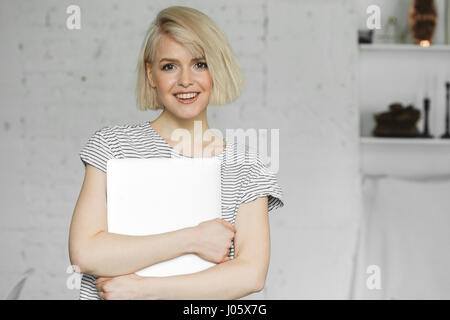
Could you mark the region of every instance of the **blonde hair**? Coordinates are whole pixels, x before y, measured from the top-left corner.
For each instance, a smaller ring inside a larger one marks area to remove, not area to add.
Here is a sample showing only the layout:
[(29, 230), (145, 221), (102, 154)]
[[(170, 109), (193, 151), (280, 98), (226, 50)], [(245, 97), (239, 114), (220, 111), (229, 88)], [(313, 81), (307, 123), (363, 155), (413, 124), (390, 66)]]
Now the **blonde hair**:
[(210, 100), (210, 104), (217, 105), (222, 105), (230, 103), (237, 99), (243, 91), (243, 76), (234, 56), (233, 52), (225, 35), (213, 21), (206, 15), (195, 9), (181, 6), (173, 6), (160, 11), (148, 30), (139, 55), (137, 69), (138, 77), (136, 91), (138, 109), (142, 110), (151, 109), (155, 110), (164, 108), (157, 98), (156, 88), (152, 88), (148, 79), (146, 69), (146, 63), (152, 64), (155, 58), (157, 45), (162, 35), (166, 35), (183, 44), (188, 51), (196, 58), (205, 58), (213, 84)]

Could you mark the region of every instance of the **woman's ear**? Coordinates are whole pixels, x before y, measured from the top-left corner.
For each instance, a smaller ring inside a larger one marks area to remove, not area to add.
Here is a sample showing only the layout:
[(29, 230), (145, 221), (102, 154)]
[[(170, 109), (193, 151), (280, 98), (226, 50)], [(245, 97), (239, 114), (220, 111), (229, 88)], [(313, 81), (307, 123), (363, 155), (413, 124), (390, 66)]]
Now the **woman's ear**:
[(145, 64), (146, 68), (146, 74), (152, 88), (155, 88), (156, 86), (153, 80), (151, 71), (151, 67), (150, 63), (146, 62)]

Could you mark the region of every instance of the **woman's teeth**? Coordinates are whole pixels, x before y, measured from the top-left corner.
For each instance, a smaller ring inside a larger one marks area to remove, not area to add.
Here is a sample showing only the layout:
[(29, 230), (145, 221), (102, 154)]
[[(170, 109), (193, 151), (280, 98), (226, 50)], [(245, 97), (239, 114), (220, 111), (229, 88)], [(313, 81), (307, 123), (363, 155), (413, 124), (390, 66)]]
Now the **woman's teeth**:
[(177, 94), (176, 97), (180, 99), (191, 99), (197, 96), (199, 94), (197, 93), (186, 93), (182, 94)]

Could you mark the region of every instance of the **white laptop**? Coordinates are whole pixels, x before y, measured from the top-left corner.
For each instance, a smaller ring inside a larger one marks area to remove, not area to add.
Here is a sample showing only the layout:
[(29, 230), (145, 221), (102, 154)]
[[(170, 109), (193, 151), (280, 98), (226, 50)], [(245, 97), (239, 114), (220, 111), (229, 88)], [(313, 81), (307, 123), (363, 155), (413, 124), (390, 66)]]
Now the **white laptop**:
[[(221, 217), (221, 191), (220, 160), (216, 158), (153, 158), (149, 159), (113, 159), (107, 161), (107, 213), (108, 231), (112, 233), (131, 235), (150, 235), (173, 231), (178, 229), (195, 226), (201, 222)], [(216, 264), (205, 260), (194, 254), (188, 254), (150, 266), (137, 272), (141, 276), (167, 276), (194, 273), (208, 268)]]

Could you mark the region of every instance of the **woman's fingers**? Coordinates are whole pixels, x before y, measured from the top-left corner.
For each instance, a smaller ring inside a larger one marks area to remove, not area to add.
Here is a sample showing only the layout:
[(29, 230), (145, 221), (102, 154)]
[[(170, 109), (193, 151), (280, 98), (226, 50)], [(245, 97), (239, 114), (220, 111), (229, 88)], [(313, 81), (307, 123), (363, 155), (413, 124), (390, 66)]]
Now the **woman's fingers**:
[(104, 299), (104, 292), (102, 288), (102, 285), (96, 285), (97, 292), (100, 298), (103, 299)]
[(105, 297), (104, 286), (108, 280), (112, 279), (110, 278), (98, 278), (95, 282), (96, 288), (99, 296), (103, 301)]
[(229, 222), (222, 219), (218, 218), (219, 222), (220, 222), (225, 226), (231, 230), (231, 231), (236, 232), (234, 226)]
[(99, 284), (108, 280), (113, 279), (110, 277), (99, 277), (98, 279), (94, 281), (95, 284)]

